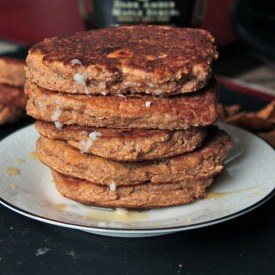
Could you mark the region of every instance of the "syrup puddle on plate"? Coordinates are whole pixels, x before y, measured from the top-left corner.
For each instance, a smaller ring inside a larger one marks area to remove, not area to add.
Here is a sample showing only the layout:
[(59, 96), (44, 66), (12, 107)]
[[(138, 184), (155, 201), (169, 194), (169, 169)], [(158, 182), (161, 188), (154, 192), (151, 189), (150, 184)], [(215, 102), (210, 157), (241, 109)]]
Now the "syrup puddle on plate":
[(36, 151), (34, 151), (29, 154), (29, 158), (33, 160), (39, 160), (39, 159), (38, 155)]
[(60, 211), (66, 211), (79, 213), (79, 209), (81, 211), (81, 215), (84, 220), (99, 220), (97, 221), (103, 220), (107, 222), (125, 222), (140, 221), (145, 220), (148, 218), (148, 214), (147, 214), (143, 211), (139, 211), (129, 210), (122, 208), (110, 209), (112, 208), (101, 208), (89, 206), (79, 205), (78, 206), (76, 210), (74, 206), (64, 203), (57, 203), (59, 204), (55, 204), (55, 208)]
[(244, 192), (251, 190), (256, 189), (258, 190), (258, 186), (254, 186), (252, 187), (251, 187), (239, 190), (224, 192), (211, 192), (207, 193), (205, 198), (210, 199), (217, 199), (225, 197), (225, 196), (234, 194)]
[(9, 166), (7, 169), (6, 174), (9, 176), (19, 175), (20, 174), (20, 170), (17, 168), (13, 166)]

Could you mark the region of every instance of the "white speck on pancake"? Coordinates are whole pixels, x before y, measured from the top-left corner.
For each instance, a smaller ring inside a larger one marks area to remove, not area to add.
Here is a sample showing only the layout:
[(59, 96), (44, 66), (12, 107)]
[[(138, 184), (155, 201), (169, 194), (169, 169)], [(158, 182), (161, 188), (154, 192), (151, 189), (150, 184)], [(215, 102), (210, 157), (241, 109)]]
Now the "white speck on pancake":
[(149, 83), (146, 83), (148, 87), (152, 88), (156, 86), (152, 83), (148, 82)]
[(81, 153), (87, 153), (97, 138), (102, 136), (102, 133), (94, 131), (89, 134), (89, 139), (80, 141), (80, 145), (82, 149), (81, 148)]
[(71, 65), (82, 65), (82, 62), (78, 59), (72, 59), (70, 62)]
[(152, 102), (150, 101), (146, 101), (145, 103), (145, 107), (148, 108), (151, 106)]
[(93, 141), (89, 139), (85, 140), (80, 141), (81, 151), (81, 153), (86, 153), (88, 152), (90, 147), (93, 145)]
[(116, 96), (124, 98), (126, 98), (126, 96), (122, 94), (116, 94)]
[(159, 88), (155, 90), (156, 95), (160, 95), (164, 93), (164, 90)]
[(43, 102), (45, 101), (46, 97), (46, 95), (44, 95), (41, 97), (42, 98), (38, 100), (37, 103), (39, 107), (40, 113), (42, 118), (44, 117), (46, 112), (45, 113), (46, 109), (45, 106)]
[(87, 76), (85, 74), (75, 73), (73, 76), (74, 81), (78, 84), (85, 86), (86, 86)]
[(57, 105), (55, 110), (54, 113), (53, 113), (51, 118), (54, 123), (56, 128), (59, 129), (60, 129), (64, 126), (63, 125), (60, 121), (59, 123), (59, 118), (61, 114), (61, 110), (59, 106)]
[(62, 130), (63, 124), (63, 123), (56, 121), (55, 120), (54, 124), (56, 128), (60, 130), (61, 128)]
[(99, 82), (98, 87), (101, 89), (106, 89), (107, 85), (106, 82)]
[(89, 134), (89, 138), (93, 141), (94, 141), (98, 138), (96, 137), (101, 137), (102, 135), (102, 133), (94, 131)]
[(112, 190), (112, 192), (116, 191), (116, 183), (113, 181), (112, 181), (109, 186), (111, 192)]

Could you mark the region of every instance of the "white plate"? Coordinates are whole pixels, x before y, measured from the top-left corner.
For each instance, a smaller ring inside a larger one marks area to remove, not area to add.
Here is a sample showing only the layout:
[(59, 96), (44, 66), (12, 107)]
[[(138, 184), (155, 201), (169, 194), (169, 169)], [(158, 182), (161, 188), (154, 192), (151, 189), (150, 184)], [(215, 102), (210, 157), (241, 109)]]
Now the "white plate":
[(184, 206), (138, 212), (119, 209), (113, 210), (105, 210), (97, 208), (84, 206), (78, 203), (62, 197), (56, 190), (52, 181), (49, 169), (38, 161), (35, 151), (35, 143), (38, 136), (33, 125), (27, 127), (14, 133), (0, 142), (0, 174), (1, 182), (0, 186), (1, 204), (22, 215), (47, 223), (108, 236), (125, 237), (139, 237), (154, 236), (207, 226), (222, 222), (241, 215), (259, 206), (273, 195), (275, 186), (275, 159), (274, 150), (262, 140), (248, 132), (230, 125), (220, 124), (221, 128), (225, 129), (234, 139), (235, 147), (229, 158), (222, 174), (217, 177), (215, 183), (210, 187), (206, 198)]

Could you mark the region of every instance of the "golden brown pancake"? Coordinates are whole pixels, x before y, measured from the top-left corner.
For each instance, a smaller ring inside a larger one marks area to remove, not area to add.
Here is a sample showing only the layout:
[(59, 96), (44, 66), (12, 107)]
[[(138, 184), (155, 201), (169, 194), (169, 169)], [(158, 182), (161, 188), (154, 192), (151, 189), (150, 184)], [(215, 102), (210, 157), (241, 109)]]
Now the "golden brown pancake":
[(24, 69), (25, 65), (25, 61), (20, 59), (17, 59), (9, 57), (0, 57), (0, 83), (7, 84), (15, 86), (19, 86), (23, 87), (24, 86), (25, 78), (25, 73)]
[(58, 140), (52, 140), (45, 137), (40, 137), (37, 143), (37, 152), (41, 161), (52, 169), (63, 174), (74, 177), (87, 180), (95, 184), (106, 185), (114, 184), (118, 186), (132, 185), (146, 182), (159, 183), (167, 183), (212, 177), (223, 170), (223, 162), (231, 148), (232, 144), (230, 137), (223, 131), (215, 129), (211, 129), (208, 137), (202, 147), (197, 150), (174, 157), (163, 159), (150, 161), (128, 162), (120, 162), (107, 159), (89, 154), (83, 154), (65, 142)]
[(60, 128), (62, 124), (69, 125), (78, 125), (90, 127), (124, 128), (131, 129), (166, 129), (170, 130), (179, 129), (185, 129), (194, 126), (206, 126), (215, 122), (217, 117), (216, 102), (216, 83), (214, 80), (206, 87), (202, 91), (186, 95), (175, 96), (166, 98), (146, 95), (127, 95), (126, 97), (116, 96), (97, 96), (75, 95), (53, 92), (42, 88), (27, 80), (25, 87), (25, 91), (29, 98), (27, 106), (27, 113), (31, 116), (37, 119), (55, 123)]
[(206, 30), (182, 28), (167, 26), (152, 26), (138, 25), (108, 28), (48, 38), (32, 47), (29, 52), (27, 59), (27, 77), (33, 82), (44, 88), (67, 93), (97, 94), (132, 93), (146, 93), (156, 95), (168, 95), (186, 93), (198, 90), (205, 86), (212, 75), (211, 69), (212, 61), (218, 57), (213, 36)]
[(114, 190), (110, 190), (109, 186), (100, 186), (87, 181), (67, 176), (52, 170), (53, 177), (56, 187), (61, 194), (66, 197), (84, 204), (89, 205), (105, 207), (121, 207), (139, 209), (173, 206), (185, 204), (204, 197), (206, 193), (205, 190), (212, 182), (214, 178), (207, 178), (196, 180), (184, 181), (173, 183), (158, 184), (158, 185), (147, 183), (131, 186), (122, 186), (118, 187)]
[(63, 140), (83, 153), (88, 153), (106, 158), (121, 161), (131, 161), (155, 159), (163, 158), (177, 155), (191, 151), (200, 146), (207, 133), (207, 128), (203, 127), (194, 127), (184, 130), (169, 131), (167, 130), (137, 130), (98, 128), (90, 128), (78, 126), (65, 126), (60, 129), (56, 128), (54, 124), (42, 121), (38, 121), (34, 124), (39, 134), (51, 139), (56, 139)]
[(23, 88), (19, 87), (11, 86), (3, 84), (0, 84), (0, 125), (13, 122), (25, 116), (25, 110), (27, 101), (27, 97), (24, 93), (24, 92)]

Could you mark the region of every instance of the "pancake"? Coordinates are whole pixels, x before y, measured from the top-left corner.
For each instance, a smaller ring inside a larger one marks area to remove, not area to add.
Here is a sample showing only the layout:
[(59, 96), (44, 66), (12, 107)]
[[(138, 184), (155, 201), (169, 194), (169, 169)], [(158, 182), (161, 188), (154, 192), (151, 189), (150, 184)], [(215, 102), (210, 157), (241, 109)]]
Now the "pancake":
[(31, 81), (46, 89), (67, 93), (97, 94), (132, 93), (145, 93), (164, 96), (191, 92), (198, 90), (205, 86), (212, 75), (211, 69), (212, 61), (218, 56), (212, 35), (205, 30), (171, 27), (173, 26), (125, 26), (101, 29), (48, 38), (33, 46), (30, 50), (26, 60), (27, 64), (26, 74)]
[(52, 169), (63, 174), (74, 177), (87, 180), (95, 184), (106, 185), (115, 184), (116, 186), (140, 184), (145, 182), (160, 183), (174, 182), (212, 177), (223, 169), (223, 162), (232, 146), (231, 138), (223, 131), (215, 129), (210, 129), (207, 139), (201, 148), (192, 152), (169, 158), (150, 161), (128, 162), (121, 162), (110, 160), (89, 154), (83, 154), (63, 141), (57, 140), (52, 140), (44, 137), (40, 137), (37, 142), (36, 148), (40, 159), (43, 163)]
[(3, 84), (0, 84), (0, 125), (13, 122), (23, 117), (25, 117), (25, 110), (27, 101), (27, 97), (24, 93), (24, 92), (23, 88), (19, 87), (11, 86)]
[(186, 204), (198, 199), (204, 198), (206, 193), (205, 190), (212, 182), (214, 178), (208, 178), (197, 180), (185, 181), (156, 185), (148, 183), (132, 186), (124, 186), (118, 187), (114, 190), (110, 190), (109, 186), (100, 186), (87, 181), (66, 176), (54, 171), (52, 171), (53, 177), (57, 189), (63, 196), (87, 205), (91, 205), (105, 207), (121, 207), (139, 209), (152, 208), (156, 208)]
[(127, 130), (100, 128), (91, 128), (76, 126), (65, 126), (60, 129), (56, 128), (54, 124), (42, 121), (38, 121), (34, 124), (39, 134), (51, 139), (58, 139), (63, 140), (83, 153), (88, 153), (103, 157), (104, 158), (120, 161), (129, 161), (146, 160), (163, 158), (177, 155), (191, 151), (200, 146), (207, 133), (207, 128), (201, 127), (193, 127), (189, 129), (176, 131), (158, 130)]
[(25, 65), (25, 61), (20, 59), (17, 59), (9, 57), (0, 57), (0, 83), (7, 84), (15, 86), (19, 86), (23, 87), (24, 86), (25, 78), (25, 73), (24, 69)]
[(124, 128), (133, 129), (166, 129), (170, 130), (179, 129), (185, 129), (194, 126), (206, 126), (215, 122), (218, 114), (216, 108), (216, 82), (213, 80), (210, 84), (201, 91), (192, 94), (170, 97), (166, 98), (147, 95), (127, 95), (126, 97), (116, 96), (100, 96), (72, 95), (54, 92), (42, 88), (26, 80), (25, 92), (29, 97), (27, 108), (27, 113), (31, 116), (37, 119), (55, 123), (60, 128), (62, 124), (69, 125), (76, 125), (91, 127)]

